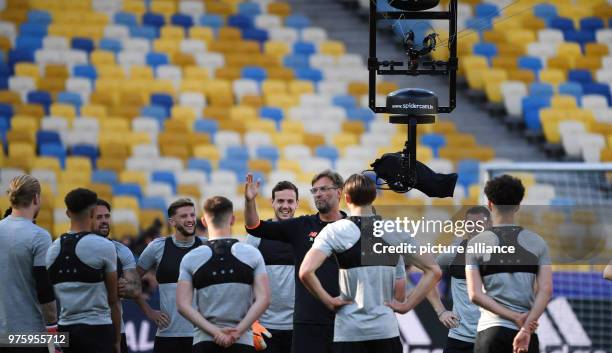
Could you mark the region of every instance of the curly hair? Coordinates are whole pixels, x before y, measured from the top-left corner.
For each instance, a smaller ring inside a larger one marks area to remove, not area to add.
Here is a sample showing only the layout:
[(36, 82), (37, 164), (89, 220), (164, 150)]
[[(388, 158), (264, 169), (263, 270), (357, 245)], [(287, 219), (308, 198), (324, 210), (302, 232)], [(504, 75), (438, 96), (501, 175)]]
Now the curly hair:
[(516, 209), (516, 206), (519, 206), (525, 194), (525, 189), (519, 178), (504, 174), (488, 181), (485, 186), (484, 191), (489, 201), (490, 201), (497, 207), (500, 212), (508, 212)]

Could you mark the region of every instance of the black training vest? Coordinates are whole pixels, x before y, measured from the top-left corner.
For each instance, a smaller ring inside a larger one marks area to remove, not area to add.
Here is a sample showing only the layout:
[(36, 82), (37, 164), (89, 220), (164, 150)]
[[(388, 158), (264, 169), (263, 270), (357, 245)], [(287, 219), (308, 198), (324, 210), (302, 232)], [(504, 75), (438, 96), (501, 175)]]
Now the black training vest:
[(490, 261), (479, 265), (479, 271), (482, 277), (499, 273), (516, 273), (523, 272), (537, 274), (539, 269), (537, 256), (522, 247), (517, 241), (518, 235), (523, 229), (521, 226), (504, 226), (500, 227), (494, 227), (490, 230), (499, 238), (498, 246), (514, 246), (516, 252), (507, 254), (501, 254), (495, 253), (491, 255)]
[(294, 258), (293, 247), (289, 244), (284, 242), (273, 240), (261, 239), (258, 246), (258, 249), (261, 253), (263, 258), (266, 265), (287, 265), (294, 266), (295, 263)]
[(464, 249), (464, 253), (456, 253), (454, 258), (449, 267), (449, 272), (452, 277), (458, 279), (466, 279), (465, 268), (466, 263), (465, 258), (465, 254), (467, 250), (468, 239), (464, 239), (459, 245)]
[(179, 275), (180, 264), (183, 257), (190, 251), (202, 245), (202, 241), (196, 236), (194, 243), (191, 247), (185, 248), (179, 247), (175, 245), (171, 236), (168, 236), (165, 240), (165, 244), (161, 260), (156, 271), (156, 278), (159, 283), (177, 283)]
[(117, 277), (119, 278), (123, 277), (123, 265), (121, 261), (120, 262), (119, 253), (117, 250)]
[[(346, 218), (357, 226), (361, 232), (360, 238), (352, 247), (341, 253), (335, 253), (339, 268), (346, 269), (369, 266), (386, 266), (395, 267), (399, 259), (399, 254), (393, 254), (377, 255), (373, 254), (374, 244), (379, 243), (386, 244), (381, 237), (373, 237), (373, 220), (380, 220), (380, 217), (371, 217), (351, 216)], [(363, 261), (367, 250), (368, 261)], [(362, 250), (362, 238), (366, 244)], [(361, 236), (365, 234), (368, 236)]]
[(96, 283), (104, 281), (104, 269), (96, 269), (82, 262), (76, 254), (76, 247), (79, 241), (91, 232), (80, 232), (78, 233), (66, 233), (60, 236), (60, 252), (55, 260), (48, 270), (50, 279), (53, 284), (68, 282), (73, 282)]
[(240, 283), (252, 285), (254, 281), (254, 269), (241, 261), (232, 254), (231, 247), (239, 241), (236, 239), (217, 239), (210, 240), (204, 245), (211, 248), (212, 254), (210, 259), (193, 274), (193, 285), (195, 289), (200, 289), (217, 284), (230, 283)]

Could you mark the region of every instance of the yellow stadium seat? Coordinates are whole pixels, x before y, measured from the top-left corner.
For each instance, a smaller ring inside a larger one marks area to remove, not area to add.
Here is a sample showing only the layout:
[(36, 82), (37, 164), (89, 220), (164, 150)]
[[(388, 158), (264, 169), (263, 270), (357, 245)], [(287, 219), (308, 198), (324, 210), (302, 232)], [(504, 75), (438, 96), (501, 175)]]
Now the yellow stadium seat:
[(116, 64), (115, 57), (114, 53), (109, 51), (101, 50), (94, 50), (90, 55), (90, 60), (91, 64), (98, 66), (99, 65), (114, 65)]
[(487, 68), (482, 69), (478, 68), (468, 69), (466, 72), (466, 77), (468, 84), (469, 88), (475, 90), (483, 90), (485, 81), (484, 82), (484, 77), (488, 74), (491, 69)]
[(299, 135), (304, 134), (304, 127), (302, 122), (293, 120), (291, 120), (285, 119), (281, 121), (280, 130), (282, 133), (297, 134)]
[(35, 117), (24, 115), (15, 115), (11, 120), (11, 131), (23, 131), (35, 133), (39, 126), (39, 120)]
[(183, 28), (179, 26), (175, 26), (172, 25), (168, 26), (161, 27), (160, 32), (160, 38), (165, 39), (167, 39), (179, 41), (181, 40), (185, 37), (185, 33)]
[[(65, 186), (69, 188), (69, 189), (73, 189), (77, 184), (86, 188), (91, 181), (91, 171), (65, 170), (59, 173), (59, 187)], [(67, 192), (61, 192), (58, 188), (58, 193), (61, 195)]]
[(158, 39), (154, 41), (153, 45), (153, 49), (158, 52), (161, 52), (166, 53), (171, 56), (175, 53), (179, 52), (180, 46), (179, 48), (180, 39), (174, 39), (164, 38), (162, 39)]
[(198, 39), (203, 41), (207, 43), (207, 44), (211, 43), (214, 39), (214, 34), (211, 27), (206, 27), (194, 26), (189, 29), (189, 37), (192, 39)]
[(350, 120), (342, 123), (342, 128), (343, 132), (350, 133), (358, 136), (362, 135), (365, 131), (365, 127), (363, 122), (361, 121), (350, 121)]
[(258, 119), (254, 120), (250, 120), (245, 122), (247, 132), (248, 131), (254, 131), (265, 132), (271, 134), (277, 133), (276, 132), (276, 126), (274, 122), (270, 120), (267, 120)]
[(494, 68), (498, 68), (506, 70), (517, 69), (518, 65), (516, 57), (497, 56), (492, 58), (492, 67)]
[(285, 80), (287, 81), (293, 79), (295, 75), (293, 70), (283, 67), (280, 67), (276, 68), (269, 68), (268, 71), (268, 79)]
[(526, 29), (521, 30), (514, 30), (506, 32), (506, 37), (507, 43), (516, 45), (525, 46), (529, 43), (536, 41), (536, 36), (534, 32)]
[(221, 158), (221, 154), (217, 147), (213, 145), (199, 145), (194, 147), (193, 154), (195, 158), (200, 158), (207, 159), (213, 161), (217, 161)]
[(159, 13), (164, 15), (164, 16), (168, 17), (172, 15), (176, 12), (176, 2), (172, 1), (164, 0), (153, 0), (150, 4), (150, 8), (151, 12)]
[(502, 19), (504, 20), (498, 19), (493, 21), (493, 29), (495, 30), (506, 31), (514, 31), (519, 30), (522, 28), (522, 24), (520, 19), (516, 17), (510, 17), (506, 18)]
[(483, 41), (492, 43), (497, 44), (502, 43), (506, 43), (507, 39), (506, 33), (502, 31), (496, 30), (490, 30), (488, 31), (484, 31), (482, 35), (483, 35)]
[(164, 128), (165, 132), (181, 133), (185, 134), (192, 130), (193, 126), (193, 122), (186, 119), (169, 119), (164, 122)]
[(551, 102), (551, 107), (553, 108), (564, 109), (568, 109), (577, 108), (577, 104), (576, 99), (574, 96), (562, 95), (556, 95), (552, 97)]
[(258, 159), (256, 160), (250, 160), (247, 162), (249, 171), (258, 171), (266, 174), (270, 173), (273, 169), (272, 162), (268, 160), (264, 160)]
[(15, 64), (15, 76), (24, 76), (31, 77), (35, 80), (39, 79), (41, 76), (39, 68), (39, 66), (33, 63), (20, 62)]
[(132, 146), (133, 146), (141, 144), (147, 144), (147, 145), (152, 143), (152, 138), (150, 133), (148, 132), (130, 132), (129, 135), (125, 136), (129, 139), (128, 143)]
[(543, 20), (539, 18), (533, 17), (527, 17), (522, 19), (522, 27), (529, 30), (534, 31), (538, 31), (542, 29), (546, 28), (546, 22)]
[(210, 80), (206, 82), (204, 87), (206, 95), (215, 94), (224, 94), (228, 95), (233, 96), (232, 88), (230, 82), (226, 80), (220, 80), (216, 79), (214, 80)]
[(467, 147), (471, 147), (476, 146), (476, 140), (474, 134), (457, 133), (454, 133), (445, 135), (446, 146)]
[(601, 62), (601, 58), (598, 56), (579, 56), (574, 59), (574, 65), (576, 69), (583, 69), (592, 71), (594, 74), (596, 70), (600, 69), (602, 64)]
[(207, 2), (206, 5), (206, 9), (207, 13), (214, 14), (222, 16), (228, 16), (234, 13), (234, 7), (230, 4), (214, 1), (216, 2)]
[(289, 84), (289, 93), (293, 95), (311, 94), (315, 92), (314, 84), (310, 81), (301, 80), (297, 80), (295, 81), (291, 81)]
[(482, 56), (466, 56), (460, 60), (459, 68), (460, 72), (464, 74), (469, 71), (473, 70), (484, 69), (488, 68), (488, 63), (486, 58)]
[(63, 234), (68, 232), (70, 229), (70, 223), (68, 222), (60, 222), (58, 223), (54, 223), (53, 228), (53, 233), (52, 235), (53, 239), (56, 239)]
[(219, 79), (222, 79), (232, 81), (236, 80), (241, 78), (241, 68), (239, 67), (222, 67), (215, 70), (215, 77)]
[(126, 170), (119, 173), (119, 182), (124, 183), (134, 183), (140, 185), (143, 189), (148, 183), (149, 179), (148, 174), (142, 171)]
[(301, 167), (299, 161), (293, 160), (280, 159), (277, 161), (277, 165), (276, 169), (278, 170), (285, 171), (289, 171), (294, 173), (297, 175), (302, 173)]
[(45, 73), (45, 77), (54, 78), (61, 78), (66, 79), (69, 75), (67, 67), (65, 65), (53, 64), (47, 64), (49, 65), (45, 65), (44, 71)]
[(205, 68), (197, 66), (187, 66), (184, 70), (184, 79), (196, 80), (203, 81), (207, 81), (210, 77), (208, 70)]
[(123, 11), (131, 13), (135, 15), (140, 18), (146, 11), (146, 6), (144, 2), (137, 0), (125, 0), (123, 3)]
[[(160, 93), (165, 93), (174, 96), (176, 92), (175, 93), (176, 90), (174, 86), (174, 83), (170, 80), (163, 80), (157, 79), (148, 83), (149, 90), (147, 91), (151, 92)], [(147, 83), (145, 83), (145, 87), (147, 87)]]
[(143, 209), (140, 211), (139, 220), (140, 225), (144, 230), (154, 224), (155, 220), (159, 220), (162, 224), (166, 221), (166, 216), (161, 210), (155, 209)]
[(144, 65), (134, 65), (130, 67), (129, 75), (131, 79), (147, 80), (151, 80), (154, 78), (154, 74), (152, 69), (150, 66)]
[(230, 113), (229, 115), (230, 119), (240, 121), (252, 121), (258, 119), (258, 114), (257, 110), (251, 107), (247, 106), (235, 106), (230, 108)]
[[(478, 32), (471, 30), (467, 30), (463, 33), (457, 37), (457, 52), (459, 56), (464, 57), (472, 54), (472, 49), (475, 43), (479, 43), (480, 39)], [(448, 43), (448, 41), (445, 42)]]
[(32, 164), (32, 168), (35, 169), (46, 169), (54, 171), (56, 175), (61, 171), (61, 167), (60, 162), (57, 158), (51, 157), (36, 157)]
[(123, 80), (126, 76), (123, 67), (113, 64), (105, 64), (101, 65), (97, 65), (96, 68), (98, 75), (99, 79), (116, 79)]
[(286, 42), (270, 40), (272, 41), (269, 41), (265, 42), (264, 47), (264, 53), (271, 55), (273, 55), (279, 57), (283, 57), (291, 52), (291, 50)]
[(348, 86), (347, 87), (347, 92), (348, 94), (353, 96), (358, 97), (365, 95), (367, 95), (369, 91), (369, 87), (367, 83), (361, 82), (349, 82)]
[(264, 81), (263, 81), (261, 85), (261, 89), (264, 96), (269, 95), (279, 94), (283, 94), (287, 93), (287, 85), (284, 81), (278, 80), (273, 80), (269, 79)]
[(330, 41), (325, 41), (319, 44), (319, 52), (322, 54), (334, 56), (340, 56), (345, 54), (346, 53), (346, 49), (343, 42), (339, 41), (329, 40)]
[(600, 160), (603, 162), (612, 162), (612, 148), (610, 147), (605, 147), (607, 148), (603, 148), (600, 152)]
[(112, 205), (114, 209), (118, 209), (122, 208), (131, 209), (137, 211), (138, 211), (139, 207), (138, 201), (135, 197), (129, 196), (114, 196), (112, 200)]
[(557, 69), (542, 69), (539, 73), (539, 78), (541, 82), (549, 83), (555, 86), (557, 86), (562, 83), (566, 82), (566, 74), (564, 71)]
[(9, 144), (18, 143), (32, 144), (32, 145), (36, 144), (36, 130), (10, 130), (6, 135), (6, 140)]
[(195, 92), (203, 94), (205, 94), (205, 82), (201, 80), (197, 79), (183, 79), (179, 87), (179, 91), (182, 92)]
[(98, 169), (106, 169), (114, 171), (118, 173), (123, 170), (124, 170), (125, 166), (123, 165), (125, 164), (124, 157), (118, 158), (111, 156), (107, 157), (102, 155), (98, 160), (97, 159), (96, 165)]
[(197, 114), (194, 108), (187, 106), (178, 106), (176, 105), (172, 107), (171, 112), (171, 118), (174, 119), (178, 119), (185, 120), (193, 122), (197, 117)]
[(607, 45), (600, 43), (586, 43), (585, 46), (585, 54), (587, 57), (591, 57), (595, 56), (599, 57), (606, 56), (609, 54), (609, 49)]
[(268, 5), (267, 12), (272, 15), (276, 15), (281, 17), (285, 17), (291, 14), (291, 8), (289, 4), (285, 3), (279, 3), (281, 2), (277, 3), (269, 3)]
[(105, 106), (93, 104), (84, 104), (81, 108), (81, 116), (89, 117), (93, 117), (99, 120), (100, 120), (107, 116), (107, 110)]
[(2, 90), (1, 92), (0, 90), (0, 102), (10, 104), (15, 106), (21, 104), (21, 97), (19, 93), (11, 91), (6, 90)]
[(10, 143), (8, 149), (8, 157), (11, 158), (27, 159), (31, 160), (35, 158), (36, 154), (35, 146), (33, 144), (19, 143)]
[(276, 146), (281, 147), (292, 144), (299, 144), (303, 143), (303, 135), (295, 133), (287, 133), (281, 132), (283, 133), (278, 133), (271, 136), (272, 140), (272, 141)]
[(340, 147), (345, 146), (355, 145), (359, 143), (357, 135), (350, 133), (346, 132), (342, 132), (335, 135), (332, 140), (333, 141), (333, 145)]
[(65, 161), (65, 169), (68, 171), (75, 171), (87, 173), (91, 173), (93, 168), (90, 158), (79, 156), (68, 156)]
[(225, 40), (238, 41), (241, 39), (241, 33), (239, 29), (232, 27), (226, 27), (228, 26), (219, 28), (218, 34), (218, 38), (221, 40)]
[(23, 115), (33, 117), (38, 119), (42, 119), (45, 115), (45, 112), (43, 106), (38, 104), (24, 104), (20, 105), (13, 106), (14, 110), (14, 119), (19, 115)]
[(108, 117), (110, 118), (99, 120), (101, 132), (107, 132), (117, 134), (124, 132), (128, 132), (130, 129), (130, 123), (126, 119), (118, 118), (112, 118)]
[(557, 47), (557, 56), (568, 59), (566, 58), (574, 58), (582, 55), (581, 49), (579, 44), (575, 43), (565, 42), (561, 43), (559, 43)]

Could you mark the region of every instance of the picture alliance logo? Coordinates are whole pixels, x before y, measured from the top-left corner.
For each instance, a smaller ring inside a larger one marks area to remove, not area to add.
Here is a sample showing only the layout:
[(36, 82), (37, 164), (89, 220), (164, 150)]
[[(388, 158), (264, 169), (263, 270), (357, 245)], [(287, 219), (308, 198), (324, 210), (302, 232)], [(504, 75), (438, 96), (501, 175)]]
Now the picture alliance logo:
[(411, 102), (410, 103), (406, 103), (402, 104), (392, 105), (392, 108), (409, 109), (434, 109), (433, 105), (427, 104), (418, 104)]

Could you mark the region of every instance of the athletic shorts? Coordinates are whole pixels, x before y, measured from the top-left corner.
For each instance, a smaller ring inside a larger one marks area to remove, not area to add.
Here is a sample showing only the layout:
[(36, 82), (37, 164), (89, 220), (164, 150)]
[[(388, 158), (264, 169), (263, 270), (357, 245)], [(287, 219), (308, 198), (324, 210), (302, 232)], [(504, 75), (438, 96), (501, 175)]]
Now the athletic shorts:
[(474, 353), (474, 342), (468, 342), (448, 337), (446, 343), (443, 353)]
[(192, 353), (255, 353), (255, 350), (253, 346), (241, 344), (234, 344), (227, 348), (224, 348), (218, 345), (214, 342), (208, 341), (202, 341), (193, 346)]
[(95, 325), (75, 324), (77, 325), (58, 326), (58, 332), (69, 332), (69, 347), (62, 347), (63, 353), (113, 353), (113, 346), (115, 333), (113, 325)]
[(121, 335), (121, 353), (128, 353), (127, 340), (126, 335), (127, 334), (123, 333)]
[(153, 353), (191, 353), (193, 345), (193, 337), (163, 337), (155, 336)]
[(364, 341), (344, 342), (333, 342), (333, 353), (338, 353), (403, 353), (403, 348), (399, 336), (394, 338)]
[[(492, 327), (477, 333), (475, 345), (474, 353), (513, 353), (513, 339), (519, 331), (504, 327), (498, 326), (496, 327)], [(539, 353), (539, 343), (538, 336), (532, 333), (527, 353)]]
[(302, 324), (294, 323), (292, 349), (291, 353), (332, 353), (332, 346), (334, 333), (334, 329), (333, 325)]
[(291, 353), (293, 330), (281, 330), (267, 329), (272, 335), (271, 339), (264, 336), (264, 339), (267, 345), (266, 349), (259, 352), (266, 353)]

